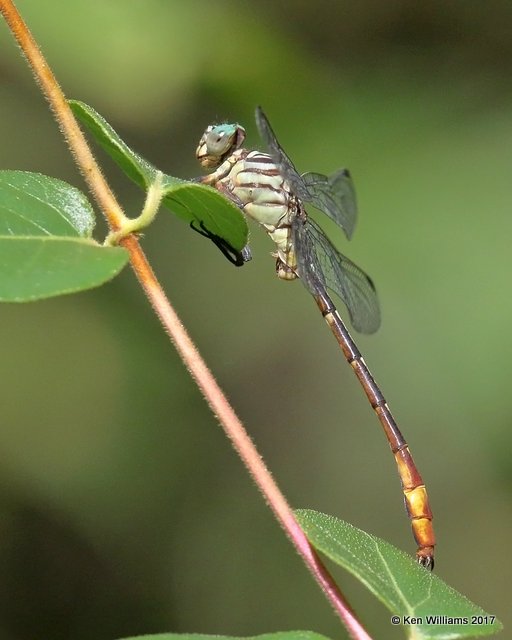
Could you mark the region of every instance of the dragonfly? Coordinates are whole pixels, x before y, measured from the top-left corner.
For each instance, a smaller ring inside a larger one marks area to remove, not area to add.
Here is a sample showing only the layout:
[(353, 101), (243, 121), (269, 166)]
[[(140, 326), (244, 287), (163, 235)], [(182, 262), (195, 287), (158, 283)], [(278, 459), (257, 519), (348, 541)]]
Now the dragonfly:
[(312, 295), (320, 311), (362, 387), (383, 429), (395, 460), (402, 487), (405, 505), (417, 546), (416, 557), (419, 563), (429, 570), (433, 570), (435, 539), (431, 510), (426, 488), (405, 440), (380, 389), (349, 332), (328, 292), (336, 294), (346, 306), (353, 328), (360, 333), (374, 333), (380, 325), (380, 310), (375, 286), (370, 277), (349, 259), (338, 251), (319, 225), (307, 214), (305, 206), (310, 204), (331, 219), (350, 240), (354, 230), (357, 214), (356, 196), (351, 175), (347, 169), (342, 169), (329, 176), (311, 172), (300, 175), (279, 143), (263, 110), (259, 106), (256, 110), (256, 125), (269, 152), (244, 149), (245, 129), (239, 124), (210, 125), (202, 135), (195, 154), (202, 166), (213, 171), (198, 180), (216, 188), (263, 228), (275, 244), (276, 272), (279, 278), (290, 281), (300, 279)]

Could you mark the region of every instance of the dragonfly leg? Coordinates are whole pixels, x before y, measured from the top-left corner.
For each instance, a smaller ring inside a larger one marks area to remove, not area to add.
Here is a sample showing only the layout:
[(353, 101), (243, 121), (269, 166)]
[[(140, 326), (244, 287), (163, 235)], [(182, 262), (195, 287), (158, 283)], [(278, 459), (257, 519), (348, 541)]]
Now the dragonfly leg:
[(192, 229), (201, 235), (211, 240), (219, 249), (228, 260), (230, 262), (236, 266), (243, 266), (244, 263), (252, 259), (252, 257), (249, 246), (244, 247), (241, 252), (235, 249), (223, 238), (208, 230), (201, 220), (198, 227), (195, 226), (194, 221), (191, 221), (190, 226)]
[(233, 193), (228, 186), (223, 183), (216, 183), (215, 187), (223, 196), (229, 200), (243, 212), (244, 212), (245, 205), (243, 201), (235, 195)]
[(298, 276), (294, 269), (293, 269), (282, 260), (278, 255), (274, 253), (272, 257), (276, 257), (276, 273), (279, 278), (286, 281), (292, 281), (298, 278)]

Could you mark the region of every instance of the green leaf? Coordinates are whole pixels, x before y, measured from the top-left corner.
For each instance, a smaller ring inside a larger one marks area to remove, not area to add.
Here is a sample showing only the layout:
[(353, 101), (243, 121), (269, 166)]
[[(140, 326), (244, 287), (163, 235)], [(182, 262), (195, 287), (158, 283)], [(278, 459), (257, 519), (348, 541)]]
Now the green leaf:
[(305, 631), (286, 631), (282, 632), (268, 633), (255, 636), (242, 637), (234, 636), (213, 635), (190, 633), (172, 633), (154, 634), (125, 638), (121, 640), (329, 640), (324, 636), (315, 632)]
[(83, 102), (72, 100), (68, 102), (74, 114), (88, 129), (96, 141), (111, 157), (127, 176), (139, 186), (146, 189), (154, 182), (157, 169), (129, 148), (106, 120), (92, 108)]
[(4, 170), (0, 172), (0, 235), (27, 236), (36, 236), (55, 235), (87, 238), (91, 236), (95, 222), (94, 212), (88, 200), (82, 192), (63, 181), (36, 173)]
[[(334, 517), (309, 510), (297, 510), (295, 515), (313, 546), (354, 575), (398, 617), (408, 637), (417, 640), (430, 638), (443, 639), (469, 638), (494, 634), (502, 629), (502, 623), (446, 584), (442, 580), (419, 565), (411, 557), (384, 541)], [(427, 616), (439, 616), (438, 620), (428, 620)], [(418, 618), (415, 624), (411, 618)]]
[[(214, 189), (208, 186), (184, 180), (163, 173), (163, 183), (166, 194), (161, 203), (179, 217), (199, 228), (201, 223), (211, 232), (227, 241), (233, 248), (239, 251), (247, 244), (248, 230), (246, 220), (238, 208), (230, 201)], [(75, 115), (87, 128), (100, 145), (132, 181), (145, 190), (155, 181), (157, 170), (154, 166), (129, 148), (107, 121), (89, 106), (80, 101), (70, 100), (69, 103)]]
[(183, 183), (168, 190), (163, 200), (163, 204), (174, 213), (187, 221), (193, 222), (197, 229), (202, 222), (209, 231), (227, 240), (232, 247), (239, 251), (246, 246), (248, 239), (248, 229), (246, 221), (238, 208), (214, 189), (205, 185), (190, 183)]
[(64, 238), (56, 236), (25, 238), (11, 236), (7, 237), (3, 236), (0, 240), (0, 302), (27, 302), (58, 295), (71, 293), (99, 286), (117, 275), (127, 262), (129, 253), (119, 247), (103, 247), (90, 240), (75, 238)]
[(59, 180), (38, 174), (18, 171), (0, 171), (0, 302), (24, 302), (83, 290), (98, 286), (111, 279), (121, 270), (128, 260), (128, 254), (124, 249), (100, 246), (91, 239), (95, 221), (93, 209), (84, 194), (75, 188)]

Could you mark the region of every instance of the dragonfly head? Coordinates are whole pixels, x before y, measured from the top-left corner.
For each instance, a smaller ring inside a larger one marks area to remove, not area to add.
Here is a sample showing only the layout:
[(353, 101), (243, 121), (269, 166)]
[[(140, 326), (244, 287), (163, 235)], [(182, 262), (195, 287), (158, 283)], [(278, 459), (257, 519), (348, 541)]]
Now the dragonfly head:
[(219, 125), (210, 125), (206, 130), (200, 140), (196, 152), (196, 156), (202, 166), (206, 168), (217, 168), (232, 153), (242, 145), (246, 135), (245, 129), (241, 126), (237, 124), (221, 124)]

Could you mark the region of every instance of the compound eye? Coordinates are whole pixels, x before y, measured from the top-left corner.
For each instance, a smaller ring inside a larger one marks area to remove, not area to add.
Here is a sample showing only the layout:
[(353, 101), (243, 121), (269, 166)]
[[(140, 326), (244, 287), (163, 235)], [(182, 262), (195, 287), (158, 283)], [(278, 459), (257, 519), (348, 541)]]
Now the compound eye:
[(233, 144), (233, 134), (229, 135), (226, 131), (219, 131), (218, 129), (214, 129), (208, 133), (206, 137), (206, 143), (208, 154), (210, 155), (219, 157), (224, 156), (229, 151)]

